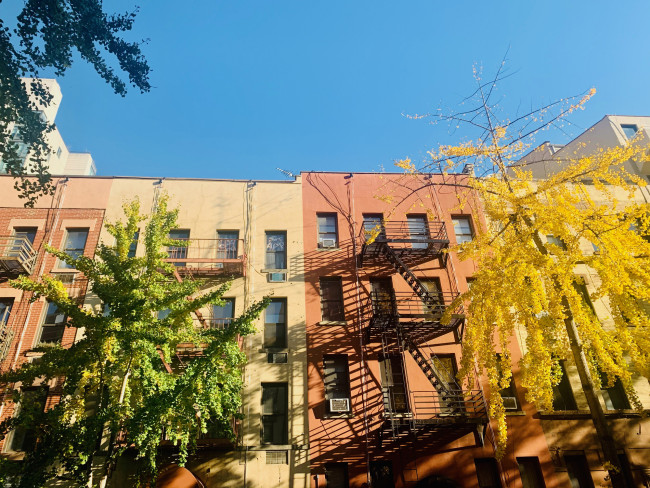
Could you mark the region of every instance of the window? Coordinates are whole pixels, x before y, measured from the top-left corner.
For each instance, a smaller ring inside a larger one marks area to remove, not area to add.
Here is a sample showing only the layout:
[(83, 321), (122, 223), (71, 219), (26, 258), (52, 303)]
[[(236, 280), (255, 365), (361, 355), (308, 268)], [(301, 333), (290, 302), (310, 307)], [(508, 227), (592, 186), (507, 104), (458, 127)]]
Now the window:
[(635, 483), (633, 477), (630, 464), (627, 456), (624, 451), (620, 451), (617, 455), (620, 467), (624, 478), (628, 487), (634, 487)]
[[(511, 375), (509, 386), (503, 389), (499, 392), (504, 400), (504, 405), (507, 410), (521, 410), (519, 404), (516, 393), (516, 388), (514, 383), (514, 379)], [(501, 381), (502, 372), (501, 371), (501, 367), (502, 355), (497, 353), (497, 360), (496, 365), (499, 375), (499, 381)]]
[(225, 304), (221, 306), (217, 305), (213, 305), (212, 314), (212, 326), (216, 328), (222, 328), (230, 324), (234, 318), (234, 314), (235, 298), (223, 298), (224, 303)]
[(602, 387), (601, 391), (605, 404), (606, 409), (610, 410), (629, 409), (631, 408), (622, 383), (618, 377), (610, 387), (607, 387), (608, 383), (607, 373), (601, 372), (601, 381)]
[(326, 411), (330, 413), (330, 399), (337, 399), (350, 398), (350, 387), (348, 363), (348, 355), (336, 354), (338, 355), (327, 355), (323, 356), (324, 380)]
[[(66, 237), (63, 249), (64, 252), (74, 259), (76, 259), (83, 255), (88, 235), (88, 229), (66, 229)], [(73, 265), (59, 260), (57, 268), (73, 269)]]
[(317, 213), (318, 237), (318, 248), (333, 248), (338, 247), (337, 213)]
[(60, 158), (62, 153), (62, 151), (61, 147), (58, 147), (56, 153), (57, 158)]
[(217, 230), (217, 259), (237, 259), (238, 255), (239, 231), (237, 230)]
[(392, 461), (370, 461), (371, 486), (374, 488), (394, 488), (394, 479), (392, 465)]
[(348, 477), (348, 467), (347, 463), (327, 463), (325, 466), (325, 476), (327, 488), (348, 488), (349, 484)]
[(287, 265), (286, 242), (287, 236), (285, 231), (266, 231), (266, 268), (273, 269), (287, 269)]
[(383, 214), (363, 214), (363, 227), (367, 238), (370, 237), (377, 233), (376, 239), (386, 239), (386, 233), (384, 224), (383, 219)]
[(623, 130), (624, 134), (627, 139), (633, 139), (638, 131), (638, 126), (635, 124), (621, 124), (621, 129)]
[(562, 372), (562, 378), (559, 384), (553, 387), (553, 409), (557, 411), (570, 410), (577, 410), (577, 406), (565, 367), (565, 361), (560, 361), (560, 365)]
[(584, 277), (578, 276), (573, 284), (574, 288), (582, 298), (585, 303), (591, 310), (595, 315), (595, 309), (586, 285)]
[(139, 232), (140, 234), (139, 228), (134, 234), (128, 250), (127, 257), (132, 258), (136, 256), (137, 247), (139, 239)]
[(268, 306), (265, 310), (264, 347), (287, 348), (287, 326), (286, 322), (287, 312), (286, 313), (287, 302), (286, 298), (272, 298)]
[(475, 458), (474, 460), (478, 482), (478, 486), (481, 488), (501, 488), (502, 486), (499, 473), (497, 461), (493, 458)]
[(428, 248), (429, 242), (428, 244), (429, 236), (428, 223), (426, 214), (413, 214), (411, 215), (407, 215), (407, 221), (409, 233), (409, 237), (411, 241), (411, 247), (414, 249), (424, 249)]
[(164, 309), (157, 312), (156, 316), (158, 320), (163, 320), (167, 318), (170, 315), (171, 311), (168, 307)]
[(594, 488), (594, 485), (585, 454), (573, 454), (571, 455), (564, 455), (564, 460), (567, 468), (567, 472), (571, 483), (571, 488)]
[(520, 474), (522, 481), (522, 488), (545, 488), (545, 485), (538, 458), (536, 457), (516, 457)]
[(467, 216), (456, 216), (452, 217), (452, 221), (457, 243), (460, 244), (471, 241), (473, 238), (473, 233), (471, 221), (471, 217)]
[(429, 306), (423, 303), (423, 308), (425, 313), (436, 311), (442, 313), (444, 312), (444, 300), (442, 292), (441, 283), (439, 278), (435, 277), (436, 278), (421, 278), (420, 281), (432, 299)]
[(546, 235), (547, 243), (553, 245), (557, 246), (558, 248), (562, 250), (566, 250), (567, 249), (566, 244), (562, 239), (551, 234), (552, 235)]
[[(16, 416), (22, 413), (28, 415), (32, 418), (44, 412), (48, 392), (47, 388), (38, 387), (36, 388), (27, 388), (22, 390), (21, 395), (20, 402), (16, 410)], [(12, 432), (8, 450), (13, 451), (32, 451), (36, 444), (36, 433), (34, 429), (28, 429), (19, 425)]]
[[(0, 327), (4, 328), (8, 323), (12, 306), (13, 304), (13, 299), (0, 299)], [(5, 339), (2, 337), (0, 337), (0, 340)]]
[(401, 355), (389, 355), (380, 360), (380, 367), (382, 391), (385, 411), (391, 413), (405, 413), (409, 411), (408, 400), (408, 395), (405, 382), (404, 367)]
[(35, 238), (37, 231), (37, 227), (15, 227), (14, 230), (14, 236), (17, 238), (25, 238), (32, 245), (34, 244)]
[(320, 286), (322, 317), (323, 321), (345, 321), (342, 287), (342, 281), (340, 277), (324, 277), (320, 279)]
[(267, 444), (284, 445), (288, 444), (288, 387), (286, 383), (276, 383), (278, 384), (262, 383), (262, 442)]
[(40, 337), (38, 343), (60, 343), (62, 339), (65, 329), (66, 318), (64, 314), (60, 312), (58, 306), (52, 302), (48, 302), (47, 305), (45, 317), (41, 329)]
[[(168, 249), (169, 259), (187, 259), (187, 246), (169, 246)], [(175, 240), (188, 241), (190, 236), (190, 230), (186, 229), (174, 229), (169, 231), (169, 239)], [(184, 262), (173, 262), (174, 266), (184, 266), (187, 264)]]

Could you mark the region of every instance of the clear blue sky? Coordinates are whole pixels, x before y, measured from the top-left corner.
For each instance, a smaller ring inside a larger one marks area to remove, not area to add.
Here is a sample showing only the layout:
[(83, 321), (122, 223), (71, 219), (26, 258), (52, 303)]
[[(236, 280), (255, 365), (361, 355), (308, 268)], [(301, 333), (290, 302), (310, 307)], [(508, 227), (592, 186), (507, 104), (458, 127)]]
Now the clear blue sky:
[[(650, 115), (650, 57), (648, 49), (649, 1), (504, 1), (304, 1), (194, 0), (185, 2), (153, 0), (142, 2), (132, 37), (151, 39), (144, 50), (152, 68), (152, 93), (141, 95), (134, 90), (122, 100), (88, 67), (78, 62), (60, 82), (64, 98), (57, 122), (70, 150), (92, 152), (100, 174), (116, 175), (283, 179), (276, 166), (294, 172), (305, 170), (377, 171), (382, 167), (392, 171), (392, 161), (410, 155), (416, 162), (424, 159), (428, 148), (457, 140), (461, 134), (406, 118), (401, 114), (433, 111), (439, 106), (453, 106), (475, 88), (471, 69), (476, 63), (492, 74), (509, 47), (508, 68), (514, 75), (500, 86), (506, 108), (542, 103), (597, 87), (598, 92), (584, 111), (573, 117), (575, 135), (607, 114)], [(104, 2), (106, 9), (124, 11), (136, 1)], [(552, 135), (554, 142), (565, 142), (561, 134)]]

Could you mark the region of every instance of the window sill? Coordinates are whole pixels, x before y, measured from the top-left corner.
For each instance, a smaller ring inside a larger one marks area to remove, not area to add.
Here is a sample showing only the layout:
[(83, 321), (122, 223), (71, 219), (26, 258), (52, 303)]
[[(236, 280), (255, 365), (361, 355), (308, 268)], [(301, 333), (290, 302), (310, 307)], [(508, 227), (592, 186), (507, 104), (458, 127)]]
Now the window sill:
[(288, 347), (263, 347), (258, 350), (258, 352), (267, 354), (270, 353), (287, 353), (287, 355), (290, 351)]
[(1, 457), (10, 461), (21, 461), (23, 460), (25, 456), (25, 452), (23, 451), (6, 451), (1, 454)]
[(318, 324), (316, 325), (323, 326), (347, 326), (348, 322), (344, 320), (345, 321), (330, 321), (325, 320), (318, 322)]
[[(540, 411), (539, 414), (541, 419), (590, 419), (592, 414), (587, 410), (563, 410), (561, 411)], [(604, 410), (605, 416), (609, 418), (638, 418), (649, 412), (648, 410), (644, 410), (644, 414), (632, 409), (621, 409), (619, 410)]]
[(318, 247), (317, 250), (318, 251), (324, 252), (339, 251), (342, 249), (339, 247), (324, 248)]
[(505, 414), (507, 416), (526, 416), (526, 414), (524, 411), (518, 410), (516, 411), (506, 411)]
[(288, 273), (288, 269), (286, 268), (264, 268), (259, 272), (264, 273)]
[(333, 414), (335, 413), (325, 413), (322, 418), (325, 420), (334, 419), (348, 419), (355, 418), (355, 414), (353, 413)]

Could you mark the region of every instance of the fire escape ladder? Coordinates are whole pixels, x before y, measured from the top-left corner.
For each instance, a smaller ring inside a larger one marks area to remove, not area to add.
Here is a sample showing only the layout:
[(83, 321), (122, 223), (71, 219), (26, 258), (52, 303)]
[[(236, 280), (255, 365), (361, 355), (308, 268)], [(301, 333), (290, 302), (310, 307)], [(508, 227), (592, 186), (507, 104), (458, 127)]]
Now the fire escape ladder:
[(441, 375), (434, 368), (432, 362), (426, 358), (414, 342), (407, 337), (405, 337), (403, 342), (406, 348), (434, 387), (437, 391), (441, 392), (450, 393), (447, 389), (447, 385), (442, 379)]
[(388, 260), (394, 268), (404, 279), (413, 290), (420, 298), (426, 307), (433, 313), (440, 313), (443, 305), (440, 301), (440, 298), (429, 293), (426, 288), (418, 278), (413, 273), (392, 248), (384, 242), (381, 247), (381, 252)]

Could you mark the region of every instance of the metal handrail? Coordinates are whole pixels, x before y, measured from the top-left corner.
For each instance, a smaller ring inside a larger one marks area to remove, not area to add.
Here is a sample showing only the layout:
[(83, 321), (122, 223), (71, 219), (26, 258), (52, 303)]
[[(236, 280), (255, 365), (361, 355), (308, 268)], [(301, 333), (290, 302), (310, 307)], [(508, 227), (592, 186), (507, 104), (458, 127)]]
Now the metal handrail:
[(190, 262), (207, 262), (239, 261), (243, 260), (243, 255), (239, 252), (244, 250), (243, 239), (191, 239), (174, 239), (175, 242), (183, 242), (187, 245), (175, 246), (168, 246), (168, 257), (165, 261)]
[(375, 317), (415, 318), (428, 319), (439, 319), (449, 305), (460, 294), (456, 292), (428, 292), (430, 299), (429, 303), (425, 305), (420, 297), (413, 292), (394, 292), (391, 294), (384, 292), (371, 292), (369, 303), (369, 307)]
[(32, 274), (37, 258), (37, 254), (27, 236), (0, 236), (0, 259), (5, 265), (10, 267), (12, 271), (19, 271), (17, 265), (21, 267), (28, 274)]
[(443, 392), (433, 391), (414, 391), (410, 392), (411, 408), (414, 420), (432, 420), (445, 418), (451, 416), (456, 416), (468, 418), (487, 418), (487, 406), (483, 394), (481, 390), (469, 390), (451, 389)]
[(428, 221), (419, 228), (415, 228), (414, 223), (407, 221), (382, 221), (381, 225), (377, 225), (376, 220), (364, 220), (361, 225), (360, 237), (362, 238), (362, 242), (366, 242), (370, 240), (373, 242), (379, 242), (421, 244), (424, 249), (429, 244), (437, 242), (448, 242), (449, 240), (444, 221)]

